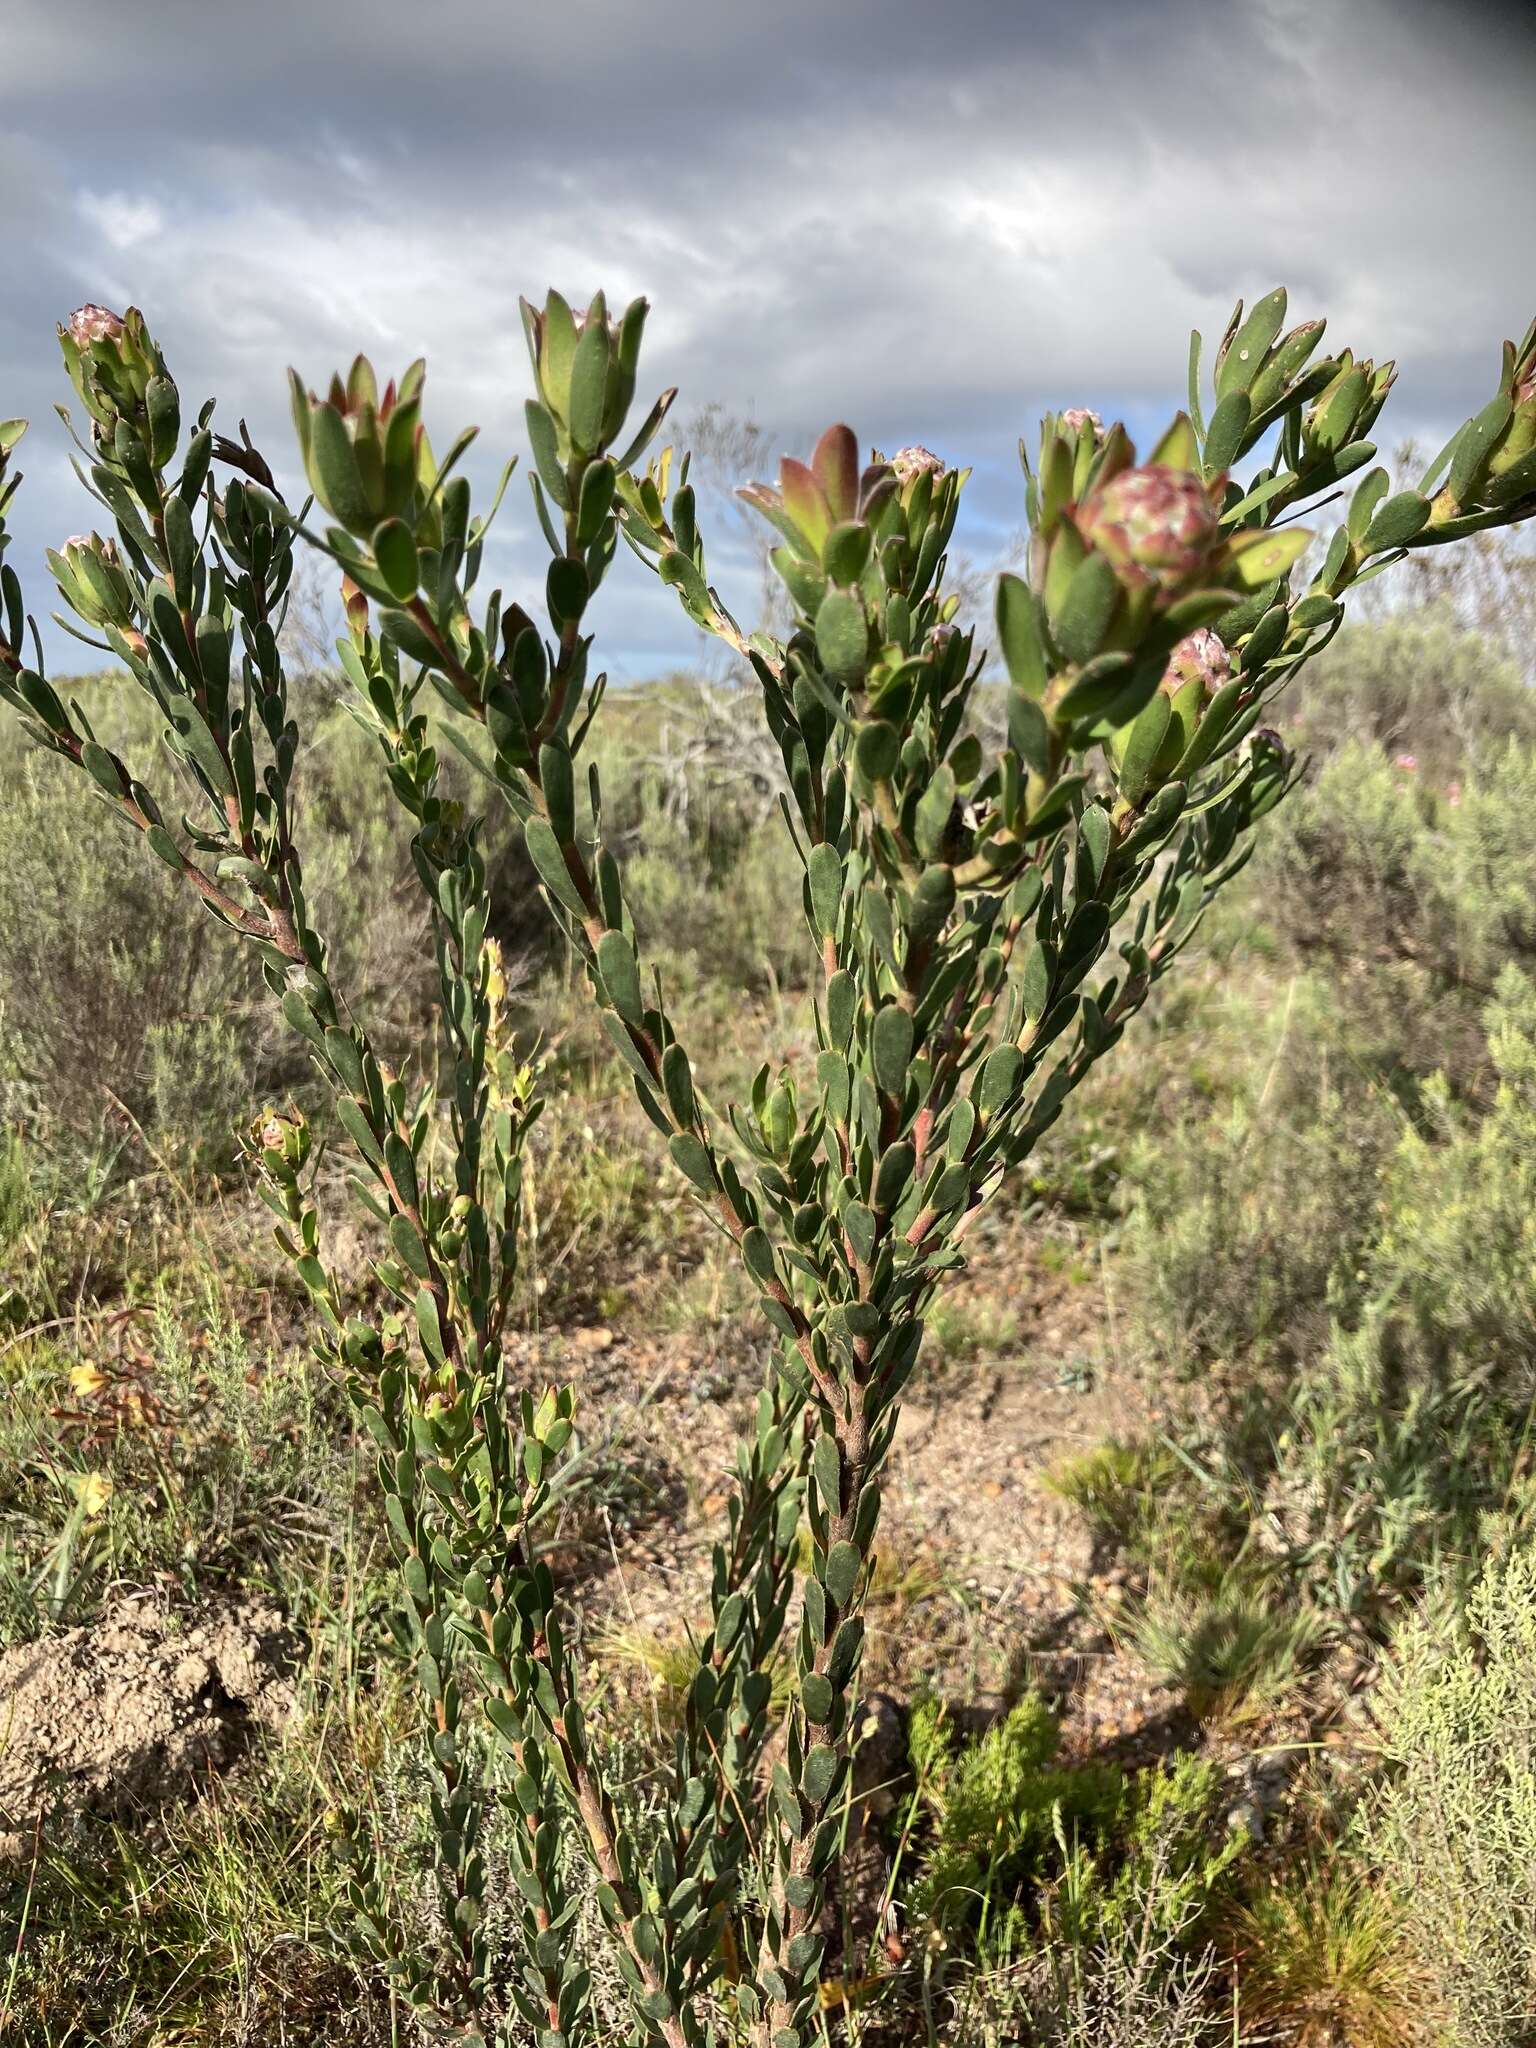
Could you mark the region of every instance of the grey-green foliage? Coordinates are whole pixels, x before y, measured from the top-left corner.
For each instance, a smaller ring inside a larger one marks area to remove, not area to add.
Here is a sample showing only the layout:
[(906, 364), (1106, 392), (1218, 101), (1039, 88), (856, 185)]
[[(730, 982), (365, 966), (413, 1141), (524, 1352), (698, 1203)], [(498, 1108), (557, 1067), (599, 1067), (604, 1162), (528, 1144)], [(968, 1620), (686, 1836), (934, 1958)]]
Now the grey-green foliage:
[[(629, 428), (646, 304), (524, 307), (536, 392), (526, 409), (535, 511), (551, 557), (535, 609), (477, 593), (487, 525), (459, 468), (470, 434), (435, 454), (422, 425), (424, 365), (383, 386), (363, 357), (320, 398), (292, 377), (293, 413), (320, 529), (299, 526), (258, 450), (215, 433), (210, 402), (184, 432), (180, 394), (140, 313), (81, 307), (59, 336), (86, 423), (79, 446), (116, 538), (78, 537), (48, 559), (69, 608), (128, 667), (164, 732), (153, 785), (25, 657), (25, 604), (13, 570), (0, 568), (0, 695), (255, 955), (275, 1004), (326, 1080), (380, 1238), (383, 1298), (349, 1299), (327, 1260), (302, 1116), (258, 1116), (250, 1148), (327, 1357), (345, 1377), (379, 1455), (376, 1478), (400, 1564), (431, 1771), (440, 1940), (408, 1935), (359, 1840), (354, 1929), (430, 2025), (473, 2043), (532, 2030), (546, 2048), (592, 2039), (591, 1981), (565, 1847), (583, 1840), (638, 2035), (673, 2048), (705, 2048), (716, 1987), (757, 2048), (796, 2048), (813, 2036), (826, 1878), (838, 1851), (883, 1468), (936, 1287), (959, 1264), (968, 1221), (1022, 1163), (1178, 959), (1294, 778), (1289, 750), (1260, 724), (1267, 703), (1336, 632), (1350, 588), (1403, 555), (1536, 513), (1536, 328), (1506, 348), (1496, 393), (1410, 491), (1393, 492), (1369, 439), (1394, 367), (1320, 352), (1322, 322), (1285, 329), (1283, 290), (1234, 315), (1204, 386), (1197, 338), (1183, 412), (1140, 463), (1123, 426), (1048, 415), (1026, 477), (1030, 574), (1000, 580), (996, 619), (1009, 685), (1006, 744), (988, 751), (968, 717), (984, 656), (944, 578), (965, 475), (917, 447), (866, 463), (846, 425), (745, 495), (780, 538), (772, 558), (794, 611), (788, 635), (745, 635), (711, 586), (686, 461), (639, 463), (673, 396)], [(653, 1829), (641, 1843), (613, 1793), (538, 1528), (573, 1427), (572, 1390), (516, 1388), (504, 1340), (517, 1277), (524, 1143), (540, 1106), (499, 1025), (488, 821), (443, 775), (443, 746), (467, 752), (520, 824), (530, 863), (668, 1156), (737, 1250), (783, 1348), (736, 1453), (736, 1491), (711, 1561), (711, 1610)], [(751, 672), (784, 767), (786, 842), (821, 980), (815, 1063), (762, 1069), (725, 1115), (705, 1098), (645, 948), (586, 743), (604, 693), (586, 617), (622, 538)], [(343, 975), (300, 853), (301, 728), (280, 643), (298, 533), (344, 570), (352, 700), (409, 826), (438, 977), (436, 1061), (402, 1069)], [(510, 1834), (523, 1969), (496, 1971), (486, 1932), (487, 1779), (504, 1784), (524, 1823)], [(1290, 516), (1358, 471), (1345, 519), (1305, 592), (1291, 586), (1307, 537)], [(805, 1525), (788, 1724), (760, 1803), (757, 1777)], [(1241, 485), (1228, 469), (1255, 449), (1263, 465)], [(742, 1968), (725, 1981), (726, 1921)]]
[[(1140, 1346), (1161, 1367), (1185, 1379), (1256, 1356), (1294, 1362), (1326, 1339), (1330, 1314), (1355, 1294), (1359, 1252), (1377, 1203), (1380, 1173), (1403, 1123), (1386, 1080), (1396, 1047), (1373, 1047), (1321, 977), (1297, 976), (1277, 990), (1232, 992), (1222, 1013), (1218, 1054), (1179, 1112), (1145, 1128), (1128, 1152), (1127, 1306)], [(1168, 1101), (1183, 1070), (1203, 1056), (1210, 1025), (1201, 1012), (1146, 1052), (1169, 1076)]]
[[(244, 1107), (261, 1036), (249, 1011), (258, 985), (249, 959), (224, 947), (197, 902), (166, 871), (130, 857), (123, 829), (102, 806), (85, 806), (57, 763), (35, 753), (8, 760), (0, 770), (0, 1097), (10, 1114), (27, 1114), (86, 1143), (128, 1114), (158, 1137), (173, 1132), (228, 1150), (230, 1129)], [(6, 713), (10, 738), (21, 737)]]
[(1308, 672), (1305, 685), (1281, 702), (1285, 731), (1304, 750), (1326, 759), (1354, 741), (1387, 757), (1411, 756), (1417, 774), (1435, 788), (1488, 764), (1512, 738), (1536, 743), (1536, 692), (1488, 636), (1469, 629), (1448, 604), (1434, 604), (1349, 628)]
[(1228, 1499), (1239, 1531), (1250, 1522), (1262, 1549), (1283, 1554), (1315, 1595), (1343, 1608), (1369, 1608), (1446, 1573), (1461, 1577), (1475, 1560), (1483, 1517), (1525, 1499), (1519, 1475), (1536, 1393), (1531, 1363), (1536, 1274), (1531, 1160), (1536, 1154), (1536, 989), (1511, 965), (1480, 1016), (1481, 1065), (1463, 1072), (1460, 1092), (1440, 1073), (1418, 1082), (1406, 1109), (1374, 1078), (1340, 1056), (1336, 1014), (1312, 989), (1252, 1044), (1244, 1094), (1225, 1118), (1202, 1126), (1195, 1118), (1139, 1154), (1140, 1201), (1128, 1231), (1139, 1325), (1158, 1357), (1187, 1371), (1233, 1368), (1207, 1384), (1199, 1454)]
[(1536, 2004), (1536, 1621), (1536, 1552), (1518, 1543), (1491, 1556), (1460, 1616), (1447, 1607), (1415, 1618), (1400, 1632), (1376, 1710), (1390, 1775), (1360, 1818), (1362, 1843), (1404, 1904), (1407, 1928), (1445, 2002), (1447, 2043), (1478, 2043), (1480, 2048), (1527, 2048)]
[(1529, 740), (1510, 738), (1464, 760), (1457, 773), (1437, 783), (1420, 770), (1353, 738), (1323, 760), (1266, 844), (1255, 879), (1265, 921), (1303, 956), (1358, 980), (1361, 966), (1399, 969), (1399, 979), (1385, 988), (1427, 1010), (1431, 997), (1450, 995), (1453, 1020), (1458, 991), (1485, 996), (1502, 962), (1529, 959), (1536, 951), (1536, 914), (1528, 879), (1536, 853), (1536, 749)]
[[(197, 899), (162, 864), (122, 858), (132, 841), (106, 804), (83, 805), (65, 763), (26, 749), (9, 708), (0, 727), (13, 746), (0, 761), (0, 1107), (36, 1127), (54, 1150), (90, 1145), (105, 1127), (122, 1136), (124, 1107), (155, 1148), (192, 1149), (209, 1165), (229, 1164), (232, 1132), (253, 1097), (292, 1094), (315, 1106), (305, 1059), (271, 1008), (253, 955), (222, 945)], [(347, 713), (307, 686), (299, 694), (305, 745), (295, 829), (313, 853), (309, 879), (318, 914), (336, 935), (340, 971), (394, 1054), (413, 1048), (430, 1016), (434, 983), (424, 907), (399, 878), (410, 857), (397, 806), (374, 768), (369, 739)], [(138, 772), (148, 772), (156, 750), (156, 720), (120, 670), (87, 680), (81, 694), (101, 739)], [(490, 843), (504, 913), (497, 930), (514, 954), (531, 943), (523, 858), (509, 823)], [(470, 772), (455, 761), (457, 784)]]

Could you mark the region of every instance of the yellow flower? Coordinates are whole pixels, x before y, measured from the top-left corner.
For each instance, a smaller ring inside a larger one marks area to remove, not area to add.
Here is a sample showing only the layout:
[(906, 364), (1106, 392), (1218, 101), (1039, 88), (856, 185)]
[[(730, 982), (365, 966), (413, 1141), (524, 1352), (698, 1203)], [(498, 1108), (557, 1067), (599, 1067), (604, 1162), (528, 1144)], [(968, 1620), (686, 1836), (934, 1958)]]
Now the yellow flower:
[(99, 1471), (70, 1476), (69, 1483), (74, 1491), (77, 1503), (85, 1519), (94, 1519), (104, 1512), (111, 1498), (113, 1489), (110, 1477)]
[(106, 1377), (95, 1364), (81, 1363), (69, 1369), (68, 1380), (72, 1392), (79, 1397), (87, 1397), (101, 1389), (106, 1383)]

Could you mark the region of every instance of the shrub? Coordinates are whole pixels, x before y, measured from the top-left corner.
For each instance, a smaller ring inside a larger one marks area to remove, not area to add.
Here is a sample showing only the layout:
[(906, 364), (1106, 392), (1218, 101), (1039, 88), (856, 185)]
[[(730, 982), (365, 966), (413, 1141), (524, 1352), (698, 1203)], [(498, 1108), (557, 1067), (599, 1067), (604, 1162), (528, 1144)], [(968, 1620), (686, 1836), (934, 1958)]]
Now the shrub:
[(1418, 777), (1435, 790), (1490, 764), (1512, 739), (1536, 744), (1536, 699), (1515, 665), (1487, 636), (1469, 628), (1446, 602), (1347, 629), (1308, 674), (1305, 687), (1281, 700), (1281, 718), (1298, 745), (1326, 760), (1354, 747), (1391, 761), (1408, 756)]
[[(230, 1157), (231, 1137), (255, 1071), (261, 1081), (265, 1006), (254, 1007), (260, 982), (252, 960), (223, 946), (202, 909), (165, 869), (124, 857), (124, 828), (100, 805), (81, 813), (77, 791), (60, 764), (35, 752), (0, 769), (0, 1098), (10, 1115), (27, 1113), (87, 1148), (106, 1126), (124, 1127), (124, 1113), (154, 1135), (177, 1134)], [(92, 696), (118, 694), (98, 684)]]
[(1063, 1765), (1057, 1761), (1057, 1721), (1043, 1701), (1029, 1695), (990, 1728), (962, 1743), (942, 1708), (929, 1701), (914, 1708), (908, 1737), (915, 1813), (903, 1826), (904, 1852), (916, 1871), (902, 1892), (903, 1914), (914, 1930), (953, 1936), (962, 1926), (974, 1929), (980, 1956), (997, 1961), (1042, 1934), (1078, 1951), (1125, 1946), (1146, 1935), (1167, 1952), (1206, 1921), (1244, 1847), (1220, 1822), (1220, 1777), (1212, 1764), (1188, 1754), (1134, 1775), (1108, 1764)]
[[(1188, 1562), (1198, 1545), (1171, 1540), (1182, 1515), (1203, 1527), (1208, 1555), (1229, 1562), (1245, 1547), (1281, 1557), (1311, 1598), (1349, 1614), (1372, 1614), (1442, 1574), (1464, 1575), (1486, 1513), (1525, 1500), (1524, 1465), (1532, 1412), (1532, 1116), (1536, 1002), (1526, 976), (1508, 967), (1477, 1025), (1485, 1073), (1467, 1070), (1459, 1093), (1444, 1074), (1418, 1080), (1411, 1115), (1345, 1061), (1332, 1011), (1322, 1045), (1290, 1016), (1284, 1064), (1271, 1037), (1254, 1045), (1228, 1120), (1202, 1130), (1193, 1118), (1137, 1150), (1138, 1194), (1126, 1241), (1136, 1276), (1132, 1310), (1145, 1346), (1160, 1362), (1205, 1368), (1185, 1437), (1207, 1482), (1139, 1485), (1132, 1471), (1113, 1515), (1129, 1548), (1153, 1569), (1172, 1564), (1173, 1594), (1186, 1603), (1217, 1588)], [(1333, 1070), (1348, 1078), (1353, 1100), (1331, 1095)], [(1299, 1094), (1299, 1128), (1281, 1120)]]
[(1404, 1921), (1425, 1970), (1436, 1983), (1448, 2015), (1447, 2039), (1494, 2048), (1527, 2048), (1536, 2001), (1536, 1692), (1536, 1551), (1514, 1543), (1487, 1562), (1463, 1615), (1441, 1606), (1404, 1624), (1375, 1708), (1391, 1776), (1360, 1818), (1361, 1839), (1401, 1903)]
[[(380, 1229), (382, 1300), (349, 1289), (327, 1260), (303, 1114), (260, 1114), (249, 1147), (318, 1335), (371, 1435), (415, 1645), (436, 1839), (437, 1938), (403, 1926), (362, 1844), (350, 1893), (356, 1934), (430, 2026), (475, 2041), (517, 2020), (559, 2045), (594, 2033), (593, 1972), (565, 1844), (589, 1849), (607, 1944), (641, 2038), (701, 2048), (716, 1992), (758, 2048), (799, 2048), (813, 2029), (826, 1875), (838, 1846), (884, 1466), (932, 1301), (975, 1213), (1028, 1156), (1177, 959), (1294, 775), (1263, 708), (1337, 629), (1349, 590), (1395, 558), (1536, 513), (1536, 327), (1505, 352), (1497, 396), (1410, 491), (1370, 470), (1304, 594), (1290, 584), (1308, 537), (1293, 518), (1367, 460), (1393, 366), (1318, 356), (1320, 322), (1285, 333), (1281, 290), (1236, 315), (1217, 353), (1207, 422), (1196, 341), (1189, 402), (1140, 463), (1125, 431), (1079, 411), (1047, 417), (1026, 481), (1031, 573), (1000, 579), (996, 622), (1008, 678), (1006, 744), (989, 751), (969, 721), (982, 656), (943, 577), (965, 476), (916, 446), (865, 464), (846, 425), (745, 495), (781, 540), (772, 558), (793, 610), (789, 633), (746, 635), (712, 590), (688, 467), (664, 451), (637, 472), (672, 394), (629, 436), (646, 305), (527, 308), (536, 509), (551, 555), (540, 612), (475, 596), (489, 514), (474, 517), (458, 439), (439, 463), (422, 429), (424, 365), (383, 386), (363, 357), (320, 398), (293, 376), (294, 417), (321, 532), (302, 530), (250, 440), (217, 436), (206, 408), (184, 436), (180, 395), (142, 315), (83, 306), (60, 332), (93, 482), (116, 536), (76, 536), (48, 559), (66, 603), (128, 668), (165, 734), (157, 790), (25, 658), (24, 602), (12, 570), (0, 576), (0, 694), (254, 955), (280, 1015), (312, 1055), (359, 1168), (355, 1185)], [(516, 1290), (525, 1147), (541, 1105), (498, 1014), (490, 825), (442, 774), (448, 733), (486, 770), (667, 1154), (736, 1251), (782, 1347), (739, 1448), (728, 1529), (711, 1554), (711, 1610), (671, 1766), (642, 1840), (618, 1801), (536, 1532), (573, 1433), (572, 1388), (513, 1389), (505, 1339)], [(598, 775), (577, 775), (603, 691), (585, 621), (622, 539), (753, 674), (788, 785), (784, 813), (819, 985), (816, 1062), (764, 1063), (726, 1123), (700, 1089), (661, 977), (647, 974)], [(437, 967), (436, 1044), (404, 1066), (344, 986), (298, 851), (299, 722), (280, 643), (298, 532), (344, 570), (344, 671), (408, 828)], [(523, 1967), (507, 1970), (488, 1933), (486, 1827), (501, 1772), (523, 1819), (508, 1835)], [(775, 1659), (792, 1632), (795, 1670), (781, 1743), (758, 1799)], [(1229, 476), (1272, 433), (1255, 480)]]
[[(1354, 1298), (1361, 1246), (1370, 1231), (1382, 1170), (1401, 1129), (1401, 1116), (1334, 999), (1319, 982), (1299, 977), (1273, 1002), (1237, 999), (1225, 1033), (1237, 1070), (1212, 1078), (1209, 1095), (1138, 1136), (1127, 1163), (1130, 1209), (1125, 1238), (1129, 1310), (1139, 1344), (1155, 1363), (1185, 1377), (1250, 1356), (1294, 1363), (1327, 1337), (1329, 1311)], [(1175, 1036), (1148, 1054), (1172, 1078), (1192, 1054)]]
[(1056, 1767), (1057, 1720), (1042, 1700), (1030, 1695), (971, 1743), (955, 1748), (951, 1724), (938, 1704), (921, 1704), (913, 1710), (908, 1750), (917, 1782), (917, 1799), (932, 1821), (931, 1833), (919, 1851), (921, 1872), (905, 1898), (908, 1917), (920, 1927), (948, 1927), (981, 1921), (995, 1943), (1020, 1891), (1039, 1888), (1057, 1864), (1057, 1821), (1071, 1831), (1086, 1825), (1097, 1840), (1123, 1816), (1127, 1798), (1124, 1776), (1111, 1766), (1075, 1770)]

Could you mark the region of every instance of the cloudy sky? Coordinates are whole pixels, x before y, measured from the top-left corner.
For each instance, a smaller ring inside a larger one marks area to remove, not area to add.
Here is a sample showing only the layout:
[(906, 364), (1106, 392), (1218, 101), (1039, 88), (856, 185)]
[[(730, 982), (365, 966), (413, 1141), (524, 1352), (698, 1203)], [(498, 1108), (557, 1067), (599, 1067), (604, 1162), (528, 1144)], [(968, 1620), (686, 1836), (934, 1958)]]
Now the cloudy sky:
[[(428, 356), (428, 419), (440, 444), (471, 419), (483, 426), (481, 476), (520, 445), (527, 372), (516, 308), (519, 292), (647, 294), (653, 306), (641, 391), (680, 384), (680, 413), (715, 400), (795, 450), (837, 416), (876, 446), (918, 440), (976, 468), (963, 530), (970, 553), (985, 558), (1020, 519), (1016, 443), (1046, 405), (1088, 403), (1147, 432), (1180, 401), (1188, 328), (1218, 336), (1233, 299), (1286, 281), (1297, 317), (1327, 314), (1332, 341), (1404, 364), (1388, 419), (1427, 440), (1490, 395), (1499, 341), (1536, 313), (1536, 8), (1472, 0), (890, 0), (269, 0), (5, 0), (0, 120), (0, 413), (32, 417), (13, 555), (37, 612), (50, 608), (40, 549), (87, 522), (52, 405), (66, 394), (52, 328), (81, 299), (143, 305), (189, 401), (217, 392), (226, 428), (240, 415), (290, 476), (284, 366), (317, 383), (361, 346), (385, 367)], [(605, 590), (599, 617), (608, 666), (624, 679), (670, 667), (691, 648), (674, 606), (633, 566)], [(512, 590), (543, 574), (525, 489), (513, 490), (491, 572)], [(720, 581), (750, 609), (751, 583), (739, 545), (719, 557)]]

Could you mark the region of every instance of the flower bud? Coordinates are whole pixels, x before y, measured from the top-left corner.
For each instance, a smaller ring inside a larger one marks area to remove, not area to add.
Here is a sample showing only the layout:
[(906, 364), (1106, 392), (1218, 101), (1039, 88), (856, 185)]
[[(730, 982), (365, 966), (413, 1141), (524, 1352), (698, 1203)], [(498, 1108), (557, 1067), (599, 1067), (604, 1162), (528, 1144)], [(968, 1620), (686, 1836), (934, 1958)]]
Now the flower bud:
[(1333, 376), (1302, 414), (1300, 427), (1305, 466), (1325, 465), (1343, 448), (1366, 437), (1381, 410), (1397, 374), (1395, 364), (1390, 361), (1377, 368), (1369, 357), (1357, 362), (1348, 348), (1337, 359)]
[(1430, 528), (1439, 528), (1468, 514), (1486, 513), (1480, 524), (1501, 523), (1522, 516), (1536, 497), (1536, 324), (1534, 320), (1520, 343), (1505, 341), (1499, 389), (1488, 405), (1466, 424), (1450, 451), (1448, 473), (1433, 502)]
[(609, 317), (604, 293), (597, 292), (585, 313), (577, 315), (560, 293), (551, 290), (542, 309), (520, 301), (539, 400), (555, 429), (559, 460), (564, 464), (575, 454), (592, 458), (618, 438), (633, 400), (640, 345), (649, 303), (642, 298), (631, 302), (617, 321)]
[(1163, 694), (1173, 697), (1192, 683), (1199, 685), (1202, 706), (1230, 678), (1231, 664), (1228, 650), (1217, 634), (1209, 628), (1200, 628), (1183, 639), (1174, 648), (1159, 687)]
[(296, 1171), (304, 1164), (309, 1152), (310, 1136), (307, 1121), (297, 1109), (286, 1115), (267, 1107), (250, 1126), (250, 1141), (258, 1149), (273, 1156), (285, 1166)]
[(122, 316), (100, 305), (88, 304), (76, 309), (57, 330), (69, 377), (93, 421), (93, 439), (104, 457), (118, 457), (117, 431), (122, 426), (152, 466), (162, 466), (172, 459), (180, 435), (179, 398), (160, 349), (148, 332), (141, 311), (132, 307)]
[(944, 474), (946, 465), (941, 458), (919, 444), (914, 444), (898, 451), (890, 460), (890, 468), (899, 486), (904, 487), (923, 473), (939, 476)]
[(1105, 431), (1103, 419), (1097, 411), (1087, 408), (1073, 407), (1065, 409), (1059, 416), (1059, 424), (1063, 430), (1075, 435), (1086, 427), (1091, 428), (1094, 441), (1102, 439)]
[(125, 631), (132, 627), (134, 610), (133, 594), (114, 542), (94, 534), (71, 536), (59, 551), (49, 551), (47, 558), (64, 599), (84, 622), (98, 627), (113, 626)]
[(341, 580), (341, 592), (344, 614), (353, 643), (360, 649), (365, 646), (369, 632), (369, 614), (367, 597), (349, 575), (344, 574)]
[(430, 465), (420, 414), (425, 365), (419, 358), (398, 382), (390, 381), (380, 396), (372, 364), (360, 354), (354, 361), (345, 383), (335, 375), (324, 401), (304, 387), (296, 372), (289, 371), (293, 416), (310, 487), (325, 510), (354, 537), (369, 540), (385, 519), (409, 517), (416, 504), (418, 480)]
[(68, 333), (78, 347), (82, 350), (97, 342), (118, 340), (124, 333), (124, 321), (118, 314), (100, 305), (88, 302), (70, 315), (67, 325)]
[(1219, 543), (1219, 509), (1209, 486), (1194, 472), (1158, 462), (1122, 471), (1092, 491), (1070, 514), (1081, 540), (1108, 560), (1120, 582), (1129, 589), (1152, 589), (1165, 596), (1180, 592), (1196, 578)]

